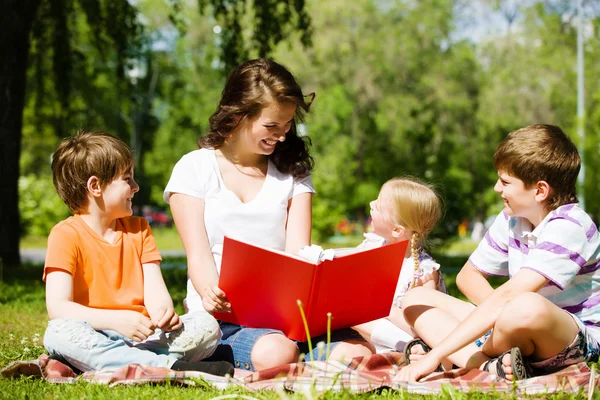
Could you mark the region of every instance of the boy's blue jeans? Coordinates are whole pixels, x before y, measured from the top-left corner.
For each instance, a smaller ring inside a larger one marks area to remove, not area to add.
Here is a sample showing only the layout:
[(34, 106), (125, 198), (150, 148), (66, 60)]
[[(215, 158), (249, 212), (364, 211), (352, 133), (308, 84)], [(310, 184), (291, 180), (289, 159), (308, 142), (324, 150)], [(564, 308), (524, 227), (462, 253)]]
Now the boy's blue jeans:
[(171, 332), (164, 332), (157, 328), (155, 333), (142, 342), (136, 342), (112, 330), (97, 331), (85, 322), (68, 319), (57, 319), (49, 321), (44, 337), (44, 345), (50, 355), (55, 355), (63, 358), (74, 367), (82, 371), (119, 368), (131, 364), (143, 364), (158, 367), (165, 367), (169, 368), (179, 359), (195, 362), (208, 357), (214, 352), (221, 338), (221, 332), (217, 321), (209, 313), (199, 312), (179, 316), (184, 325), (178, 330)]

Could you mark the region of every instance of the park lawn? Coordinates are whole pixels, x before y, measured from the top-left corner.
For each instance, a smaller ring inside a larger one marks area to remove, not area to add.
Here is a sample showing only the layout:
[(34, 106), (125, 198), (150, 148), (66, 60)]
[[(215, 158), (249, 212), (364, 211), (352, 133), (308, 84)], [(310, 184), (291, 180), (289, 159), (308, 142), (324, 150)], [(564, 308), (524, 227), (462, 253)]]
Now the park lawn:
[[(0, 281), (0, 369), (16, 359), (34, 359), (44, 352), (42, 340), (47, 321), (44, 299), (44, 286), (41, 280), (42, 267), (38, 265), (23, 265), (18, 270), (4, 271), (4, 281)], [(44, 399), (48, 398), (63, 399), (145, 399), (149, 398), (162, 399), (210, 399), (218, 397), (226, 398), (265, 399), (299, 399), (307, 397), (294, 393), (282, 393), (266, 391), (251, 392), (235, 387), (221, 392), (199, 381), (198, 387), (181, 387), (169, 384), (155, 385), (120, 386), (110, 388), (104, 385), (83, 383), (71, 384), (52, 384), (29, 376), (16, 379), (0, 378), (0, 399)], [(326, 400), (343, 399), (396, 399), (421, 398), (452, 399), (515, 398), (510, 395), (471, 393), (461, 393), (450, 389), (439, 396), (422, 396), (384, 389), (364, 394), (345, 392), (314, 393), (312, 397)], [(177, 267), (164, 270), (165, 279), (179, 312), (183, 312), (181, 304), (185, 294), (186, 271)], [(465, 261), (464, 257), (451, 257), (437, 256), (446, 271), (445, 277), (450, 292), (456, 294), (455, 274)], [(563, 394), (550, 397), (558, 399), (585, 399), (584, 395)], [(184, 260), (165, 260), (171, 264), (180, 264)]]
[[(175, 227), (163, 227), (153, 226), (152, 231), (156, 241), (157, 245), (160, 250), (178, 250), (183, 251), (183, 246)], [(343, 247), (355, 247), (363, 240), (362, 236), (354, 235), (356, 236), (344, 236), (334, 237), (330, 240), (316, 243), (326, 248)], [(47, 247), (47, 236), (25, 235), (20, 241), (20, 247), (23, 249), (42, 249)]]
[[(172, 227), (151, 227), (158, 246), (162, 250), (183, 250), (183, 246), (177, 232), (176, 228)], [(25, 235), (20, 241), (20, 247), (23, 249), (42, 249), (47, 247), (47, 236)]]

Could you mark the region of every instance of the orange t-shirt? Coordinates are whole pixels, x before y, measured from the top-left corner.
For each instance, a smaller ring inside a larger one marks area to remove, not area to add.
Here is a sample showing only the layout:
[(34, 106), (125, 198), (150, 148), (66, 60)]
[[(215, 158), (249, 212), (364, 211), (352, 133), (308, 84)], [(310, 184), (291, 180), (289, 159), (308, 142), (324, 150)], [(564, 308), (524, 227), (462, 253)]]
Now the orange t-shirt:
[(73, 278), (73, 301), (87, 307), (116, 310), (120, 309), (136, 311), (148, 316), (144, 301), (144, 284), (142, 264), (151, 263), (158, 263), (162, 260), (147, 220), (139, 217), (127, 217), (116, 220), (116, 234), (113, 243), (109, 243), (90, 228), (78, 214), (57, 224), (52, 230), (49, 236), (43, 279), (45, 282), (47, 274), (57, 269), (70, 273)]

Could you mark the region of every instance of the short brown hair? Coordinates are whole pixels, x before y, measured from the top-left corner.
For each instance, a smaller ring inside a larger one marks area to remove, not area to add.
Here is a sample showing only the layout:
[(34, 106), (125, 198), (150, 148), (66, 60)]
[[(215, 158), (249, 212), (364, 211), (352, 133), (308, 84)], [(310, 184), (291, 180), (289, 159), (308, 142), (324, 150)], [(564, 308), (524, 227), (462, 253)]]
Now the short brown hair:
[(510, 133), (498, 146), (494, 155), (494, 166), (498, 171), (502, 171), (523, 181), (526, 187), (530, 187), (540, 181), (546, 181), (552, 189), (547, 204), (548, 210), (553, 210), (562, 205), (578, 202), (576, 191), (577, 178), (581, 165), (580, 155), (576, 147), (560, 127), (551, 125), (539, 124), (525, 127)]
[[(270, 158), (280, 172), (288, 173), (296, 177), (303, 177), (308, 175), (313, 167), (313, 160), (309, 153), (310, 140), (306, 137), (300, 137), (297, 132), (297, 123), (303, 120), (304, 113), (308, 112), (315, 93), (305, 96), (293, 75), (283, 66), (272, 60), (261, 58), (244, 62), (232, 71), (222, 92), (222, 96), (216, 111), (209, 119), (210, 126), (207, 135), (200, 138), (197, 145), (202, 148), (219, 148), (231, 134), (235, 132), (244, 117), (252, 117), (259, 114), (261, 110), (274, 102), (281, 103), (291, 102), (297, 106), (295, 114), (284, 142), (278, 142)], [(308, 102), (305, 97), (311, 97)]]
[(121, 140), (105, 132), (79, 131), (76, 135), (63, 139), (59, 144), (52, 158), (52, 166), (53, 181), (59, 196), (74, 214), (81, 213), (87, 205), (87, 182), (90, 177), (96, 176), (99, 180), (101, 186), (108, 184), (133, 167), (134, 159), (131, 149)]

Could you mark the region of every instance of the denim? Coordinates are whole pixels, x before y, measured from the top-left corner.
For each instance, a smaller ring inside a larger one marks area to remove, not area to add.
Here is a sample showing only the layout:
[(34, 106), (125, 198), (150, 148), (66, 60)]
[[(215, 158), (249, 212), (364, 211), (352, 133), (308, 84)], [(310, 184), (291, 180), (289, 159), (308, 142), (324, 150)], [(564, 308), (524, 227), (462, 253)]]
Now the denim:
[[(257, 328), (249, 328), (225, 322), (221, 322), (222, 338), (219, 346), (226, 346), (230, 347), (233, 354), (233, 362), (235, 367), (252, 371), (256, 371), (251, 359), (251, 351), (258, 340), (265, 335), (274, 333), (283, 334), (281, 330)], [(359, 333), (350, 328), (335, 330), (331, 333), (330, 354), (340, 342), (351, 340), (360, 341), (365, 341)], [(324, 361), (326, 357), (326, 335), (322, 335), (311, 339), (313, 347), (312, 359), (317, 360)], [(300, 353), (305, 354), (304, 361), (311, 361), (311, 356), (308, 351), (308, 342), (301, 342), (295, 341)], [(320, 355), (317, 344), (322, 341), (325, 345)]]
[(491, 336), (492, 332), (492, 330), (490, 330), (487, 332), (479, 338), (475, 340), (475, 343), (477, 347), (481, 348), (489, 338)]
[(79, 370), (83, 372), (91, 370), (116, 369), (131, 364), (143, 364), (152, 366), (169, 368), (179, 359), (192, 362), (201, 360), (210, 356), (216, 348), (221, 337), (221, 332), (217, 322), (211, 315), (201, 312), (179, 316), (184, 325), (177, 330), (170, 332), (164, 332), (158, 329), (143, 342), (136, 342), (115, 331), (109, 330), (95, 330), (87, 322), (70, 319), (56, 319), (49, 321), (44, 337), (44, 345), (50, 355), (60, 357)]

